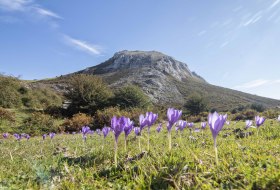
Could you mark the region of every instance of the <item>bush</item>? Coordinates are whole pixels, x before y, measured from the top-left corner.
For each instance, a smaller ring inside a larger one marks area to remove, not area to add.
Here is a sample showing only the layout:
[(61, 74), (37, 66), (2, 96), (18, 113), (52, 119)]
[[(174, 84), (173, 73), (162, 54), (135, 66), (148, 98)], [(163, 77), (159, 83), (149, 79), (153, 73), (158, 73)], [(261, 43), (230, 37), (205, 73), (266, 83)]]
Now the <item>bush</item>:
[(145, 95), (143, 91), (138, 87), (133, 85), (129, 85), (129, 86), (124, 87), (117, 90), (115, 93), (114, 103), (122, 109), (129, 108), (147, 108), (149, 105), (150, 104), (149, 97)]
[(71, 103), (68, 109), (68, 110), (73, 113), (83, 112), (92, 114), (96, 112), (98, 109), (102, 109), (109, 105), (109, 100), (112, 98), (113, 94), (109, 87), (103, 82), (101, 78), (95, 76), (82, 74), (78, 74), (73, 76), (72, 76), (69, 81), (69, 93), (66, 94), (67, 98), (71, 101)]
[(270, 109), (268, 110), (265, 111), (265, 113), (264, 111), (262, 115), (266, 118), (269, 119), (273, 119), (278, 118), (278, 117), (280, 114), (280, 112), (276, 110)]
[(193, 115), (197, 115), (202, 112), (207, 111), (207, 103), (205, 99), (201, 96), (197, 94), (193, 94), (189, 96), (187, 101), (184, 106), (185, 110), (190, 114)]
[(12, 77), (8, 77), (0, 76), (0, 106), (6, 108), (13, 108), (21, 106), (21, 95), (19, 91), (20, 87), (20, 81), (16, 78)]
[(56, 123), (55, 119), (49, 115), (40, 113), (41, 112), (36, 112), (32, 114), (31, 117), (26, 118), (23, 122), (23, 124), (20, 128), (21, 131), (25, 133), (27, 133), (33, 136), (34, 135), (41, 135), (47, 133), (54, 132), (58, 132), (60, 131), (59, 127)]
[(252, 109), (258, 112), (263, 112), (265, 109), (265, 107), (261, 104), (254, 103), (249, 107)]
[(90, 116), (84, 113), (80, 113), (73, 115), (74, 116), (70, 119), (67, 119), (62, 125), (65, 131), (73, 132), (77, 132), (81, 130), (83, 126), (92, 124), (93, 120), (94, 119)]
[(52, 106), (61, 106), (62, 104), (62, 98), (52, 90), (48, 88), (35, 88), (37, 89), (30, 90), (22, 97), (22, 101), (23, 105), (29, 108), (38, 109), (45, 109)]
[(15, 114), (5, 109), (0, 107), (0, 123), (4, 120), (11, 122), (15, 122)]
[(145, 110), (138, 108), (132, 108), (127, 110), (123, 110), (118, 107), (110, 107), (102, 110), (98, 110), (94, 116), (94, 123), (93, 127), (94, 129), (98, 128), (102, 128), (104, 125), (108, 126), (112, 125), (110, 123), (112, 117), (115, 116), (119, 117), (122, 116), (129, 117), (134, 123), (136, 126), (138, 123), (140, 113), (141, 114), (146, 113), (146, 110)]

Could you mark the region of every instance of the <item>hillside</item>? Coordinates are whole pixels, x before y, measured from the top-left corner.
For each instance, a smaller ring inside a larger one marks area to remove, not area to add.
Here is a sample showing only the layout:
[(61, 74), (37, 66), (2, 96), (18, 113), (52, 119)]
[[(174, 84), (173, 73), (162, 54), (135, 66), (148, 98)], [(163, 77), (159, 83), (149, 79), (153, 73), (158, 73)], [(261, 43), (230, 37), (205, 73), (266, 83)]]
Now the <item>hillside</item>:
[(149, 96), (152, 102), (160, 105), (171, 106), (183, 104), (189, 95), (195, 92), (204, 96), (209, 102), (211, 108), (215, 108), (219, 110), (226, 110), (234, 108), (240, 105), (245, 105), (255, 103), (261, 104), (267, 107), (275, 107), (280, 105), (280, 101), (253, 95), (209, 84), (200, 76), (188, 68), (187, 64), (180, 62), (169, 56), (155, 51), (123, 51), (115, 53), (112, 58), (98, 65), (70, 74), (51, 80), (41, 81), (36, 84), (48, 84), (57, 90), (63, 90), (68, 77), (74, 74), (90, 74), (100, 76), (113, 88), (120, 88), (128, 84), (134, 84), (142, 88), (145, 93)]

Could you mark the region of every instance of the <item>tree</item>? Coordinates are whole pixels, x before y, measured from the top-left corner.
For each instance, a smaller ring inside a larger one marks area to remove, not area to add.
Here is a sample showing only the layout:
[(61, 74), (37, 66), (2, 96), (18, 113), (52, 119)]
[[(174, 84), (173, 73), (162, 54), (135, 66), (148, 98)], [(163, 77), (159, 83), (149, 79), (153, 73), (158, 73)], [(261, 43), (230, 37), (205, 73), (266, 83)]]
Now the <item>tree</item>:
[(138, 87), (134, 85), (129, 85), (122, 88), (118, 89), (115, 93), (114, 103), (118, 105), (121, 109), (130, 108), (136, 108), (134, 107), (141, 108), (147, 108), (149, 105), (150, 104), (149, 97), (145, 95), (143, 91)]
[(252, 104), (251, 104), (250, 108), (258, 112), (262, 112), (265, 111), (265, 108), (262, 104), (254, 103)]
[(96, 112), (96, 110), (101, 109), (107, 106), (109, 103), (110, 98), (112, 98), (113, 94), (112, 92), (107, 85), (103, 82), (101, 78), (92, 75), (78, 74), (72, 76), (69, 81), (69, 91), (66, 95), (66, 96), (71, 102), (71, 103), (68, 109), (73, 113), (84, 112), (92, 114)]
[(187, 102), (185, 103), (184, 107), (187, 111), (189, 114), (193, 115), (197, 115), (201, 112), (207, 111), (207, 103), (205, 99), (206, 98), (204, 98), (198, 94), (194, 93), (195, 94), (191, 94), (188, 98)]

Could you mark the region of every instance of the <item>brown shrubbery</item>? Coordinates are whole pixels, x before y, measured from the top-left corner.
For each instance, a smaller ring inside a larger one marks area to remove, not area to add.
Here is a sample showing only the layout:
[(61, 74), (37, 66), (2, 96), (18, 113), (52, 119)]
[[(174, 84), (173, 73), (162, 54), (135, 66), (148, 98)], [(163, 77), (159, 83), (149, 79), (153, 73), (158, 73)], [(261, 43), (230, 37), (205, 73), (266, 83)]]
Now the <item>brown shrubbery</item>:
[(9, 111), (5, 109), (0, 107), (0, 122), (4, 120), (11, 122), (15, 122), (15, 117), (14, 113)]
[(76, 131), (80, 131), (83, 126), (92, 124), (93, 120), (94, 119), (90, 116), (84, 113), (80, 113), (73, 115), (74, 116), (70, 119), (66, 119), (66, 120), (62, 125), (63, 130), (66, 131), (72, 132)]

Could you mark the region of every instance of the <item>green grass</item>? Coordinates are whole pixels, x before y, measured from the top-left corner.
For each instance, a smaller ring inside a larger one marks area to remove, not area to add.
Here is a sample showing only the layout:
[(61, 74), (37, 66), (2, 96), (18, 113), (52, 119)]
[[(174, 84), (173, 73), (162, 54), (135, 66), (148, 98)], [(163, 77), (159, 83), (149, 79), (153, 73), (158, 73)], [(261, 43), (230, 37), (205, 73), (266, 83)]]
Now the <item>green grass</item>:
[[(84, 143), (80, 134), (74, 135), (56, 135), (52, 142), (49, 138), (43, 142), (41, 137), (35, 137), (26, 142), (24, 138), (21, 142), (17, 142), (12, 138), (0, 140), (0, 189), (184, 189), (280, 189), (280, 125), (277, 121), (267, 120), (257, 136), (256, 129), (250, 129), (254, 134), (245, 138), (238, 138), (238, 133), (232, 131), (237, 128), (244, 128), (244, 121), (226, 126), (220, 133), (217, 141), (218, 147), (219, 165), (215, 165), (215, 156), (212, 137), (208, 126), (204, 133), (191, 133), (196, 140), (189, 139), (189, 130), (185, 130), (182, 135), (182, 142), (173, 127), (172, 136), (172, 150), (168, 151), (167, 131), (165, 127), (158, 135), (154, 126), (151, 134), (150, 147), (150, 152), (140, 154), (138, 146), (138, 139), (134, 139), (134, 134), (130, 134), (128, 142), (128, 152), (124, 152), (124, 133), (119, 140), (118, 168), (114, 166), (114, 142), (112, 132), (106, 139), (103, 148), (103, 137), (96, 135), (88, 135), (88, 140)], [(146, 130), (141, 140), (143, 151), (147, 148)]]

